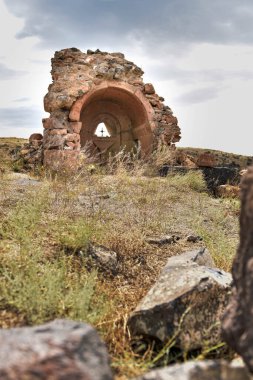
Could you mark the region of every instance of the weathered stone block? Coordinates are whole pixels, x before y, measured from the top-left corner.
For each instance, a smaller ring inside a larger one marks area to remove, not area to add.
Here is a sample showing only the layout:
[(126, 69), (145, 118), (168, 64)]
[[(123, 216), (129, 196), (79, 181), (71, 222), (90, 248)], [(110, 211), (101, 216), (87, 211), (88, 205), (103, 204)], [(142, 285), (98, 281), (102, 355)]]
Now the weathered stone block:
[(45, 150), (44, 153), (44, 166), (51, 169), (55, 171), (67, 170), (71, 172), (75, 172), (77, 170), (78, 166), (79, 152), (75, 150)]
[(76, 99), (72, 96), (64, 94), (55, 93), (49, 92), (44, 98), (44, 107), (45, 111), (50, 113), (59, 109), (71, 109), (72, 106), (75, 100)]
[(72, 122), (68, 123), (70, 124), (71, 133), (75, 133), (79, 134), (81, 130), (82, 126), (82, 122)]
[(76, 133), (72, 133), (71, 135), (70, 133), (65, 136), (65, 141), (72, 142), (79, 142), (80, 140), (80, 135)]
[(183, 350), (188, 351), (201, 348), (207, 339), (210, 346), (215, 345), (220, 341), (220, 329), (219, 322), (229, 298), (232, 278), (230, 274), (205, 265), (209, 265), (213, 263), (209, 253), (206, 249), (201, 249), (170, 258), (156, 283), (129, 317), (128, 326), (132, 337), (141, 336), (155, 338), (165, 343), (174, 336), (175, 338), (175, 346)]
[(51, 118), (46, 118), (42, 119), (43, 126), (45, 130), (52, 129), (66, 129), (66, 122), (62, 122), (61, 120), (54, 117), (49, 117)]
[(48, 136), (50, 135), (54, 136), (52, 135), (66, 135), (67, 133), (67, 129), (52, 129), (48, 131)]
[(50, 135), (47, 133), (48, 134), (44, 134), (43, 144), (44, 150), (57, 149), (63, 149), (65, 140), (64, 141), (64, 137), (60, 135)]
[(33, 142), (34, 141), (41, 141), (43, 139), (43, 135), (39, 133), (34, 133), (30, 135), (29, 139), (29, 143)]
[(144, 92), (147, 94), (155, 94), (155, 90), (153, 85), (150, 83), (148, 83), (144, 85)]

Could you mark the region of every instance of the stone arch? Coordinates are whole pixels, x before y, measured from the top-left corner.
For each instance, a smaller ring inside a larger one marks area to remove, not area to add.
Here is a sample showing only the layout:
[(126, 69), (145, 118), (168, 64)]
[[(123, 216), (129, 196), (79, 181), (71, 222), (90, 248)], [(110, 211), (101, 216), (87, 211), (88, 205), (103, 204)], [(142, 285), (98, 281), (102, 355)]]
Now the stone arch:
[[(70, 111), (69, 117), (71, 121), (81, 122), (80, 138), (81, 146), (83, 146), (88, 142), (92, 142), (100, 152), (104, 151), (115, 153), (124, 147), (129, 151), (135, 147), (137, 142), (140, 144), (142, 155), (146, 155), (150, 153), (153, 145), (155, 124), (154, 123), (154, 113), (153, 109), (141, 91), (128, 84), (109, 83), (105, 81), (91, 90), (76, 101), (73, 105)], [(111, 137), (99, 137), (95, 136), (95, 132), (97, 125), (102, 122), (105, 123)]]
[[(58, 50), (52, 59), (52, 81), (44, 98), (44, 110), (50, 113), (50, 117), (42, 120), (44, 129), (42, 145), (43, 161), (45, 166), (53, 168), (64, 166), (77, 168), (80, 162), (80, 148), (87, 141), (92, 141), (94, 149), (99, 151), (100, 156), (104, 156), (102, 152), (117, 152), (120, 148), (125, 146), (129, 150), (136, 146), (141, 147), (142, 156), (149, 155), (159, 142), (165, 145), (170, 146), (180, 140), (180, 130), (177, 119), (170, 108), (164, 104), (164, 99), (157, 94), (152, 83), (144, 83), (142, 77), (144, 73), (141, 68), (126, 59), (123, 54), (88, 50), (86, 54), (75, 48)], [(101, 122), (105, 123), (110, 135), (106, 137), (95, 136), (95, 128)]]

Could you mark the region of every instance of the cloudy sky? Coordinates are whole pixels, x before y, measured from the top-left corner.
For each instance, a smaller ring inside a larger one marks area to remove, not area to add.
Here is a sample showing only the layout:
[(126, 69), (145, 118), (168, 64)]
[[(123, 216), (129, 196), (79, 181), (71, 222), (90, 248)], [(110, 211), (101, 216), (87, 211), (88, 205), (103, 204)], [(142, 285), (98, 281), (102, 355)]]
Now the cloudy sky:
[(216, 149), (253, 156), (253, 0), (247, 0), (4, 0), (0, 0), (0, 23), (1, 27), (0, 42), (0, 136), (10, 136), (27, 137), (33, 132), (42, 131), (41, 118), (47, 116), (43, 109), (43, 98), (51, 81), (50, 70), (50, 60), (56, 50), (71, 47), (76, 47), (82, 50), (95, 49), (124, 52), (127, 58), (142, 67), (145, 72), (144, 81), (153, 83), (159, 95), (163, 96), (178, 118), (182, 131), (181, 145)]

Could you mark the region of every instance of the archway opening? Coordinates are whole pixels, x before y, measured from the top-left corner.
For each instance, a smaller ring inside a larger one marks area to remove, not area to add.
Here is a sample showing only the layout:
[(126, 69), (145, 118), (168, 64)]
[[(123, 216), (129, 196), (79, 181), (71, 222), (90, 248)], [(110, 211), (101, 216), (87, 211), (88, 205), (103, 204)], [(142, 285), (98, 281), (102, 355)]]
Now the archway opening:
[[(123, 148), (127, 151), (136, 150), (136, 146), (141, 147), (142, 154), (146, 154), (151, 151), (153, 142), (153, 135), (150, 124), (149, 116), (147, 112), (147, 108), (137, 96), (124, 88), (112, 87), (106, 87), (100, 89), (94, 90), (85, 97), (80, 114), (80, 120), (82, 123), (82, 128), (80, 134), (81, 146), (85, 146), (88, 143), (92, 143), (99, 152), (115, 154)], [(103, 129), (103, 134), (101, 131), (101, 126)]]
[(105, 123), (101, 122), (102, 123), (99, 123), (96, 129), (94, 134), (95, 134), (96, 137), (110, 137), (110, 133), (108, 131), (107, 127)]

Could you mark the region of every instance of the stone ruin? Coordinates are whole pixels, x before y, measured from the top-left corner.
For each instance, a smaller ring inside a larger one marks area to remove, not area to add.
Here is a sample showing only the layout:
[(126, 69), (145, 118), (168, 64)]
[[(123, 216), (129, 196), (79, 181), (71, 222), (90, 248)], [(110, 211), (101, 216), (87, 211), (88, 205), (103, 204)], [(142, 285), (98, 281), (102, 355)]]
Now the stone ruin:
[[(94, 52), (90, 50), (84, 53), (74, 47), (56, 52), (52, 62), (52, 76), (53, 82), (49, 85), (48, 92), (44, 99), (44, 105), (45, 111), (50, 113), (50, 117), (43, 119), (44, 131), (42, 145), (42, 152), (44, 165), (52, 169), (60, 162), (76, 166), (81, 150), (88, 144), (91, 152), (103, 159), (110, 153), (115, 154), (124, 147), (127, 152), (138, 148), (143, 156), (149, 155), (159, 142), (169, 146), (180, 140), (180, 130), (177, 119), (168, 106), (164, 105), (164, 98), (157, 95), (152, 84), (143, 82), (143, 71), (132, 62), (126, 60), (123, 54), (102, 52), (98, 49)], [(107, 136), (98, 136), (96, 132), (97, 128), (102, 122), (107, 132)]]

